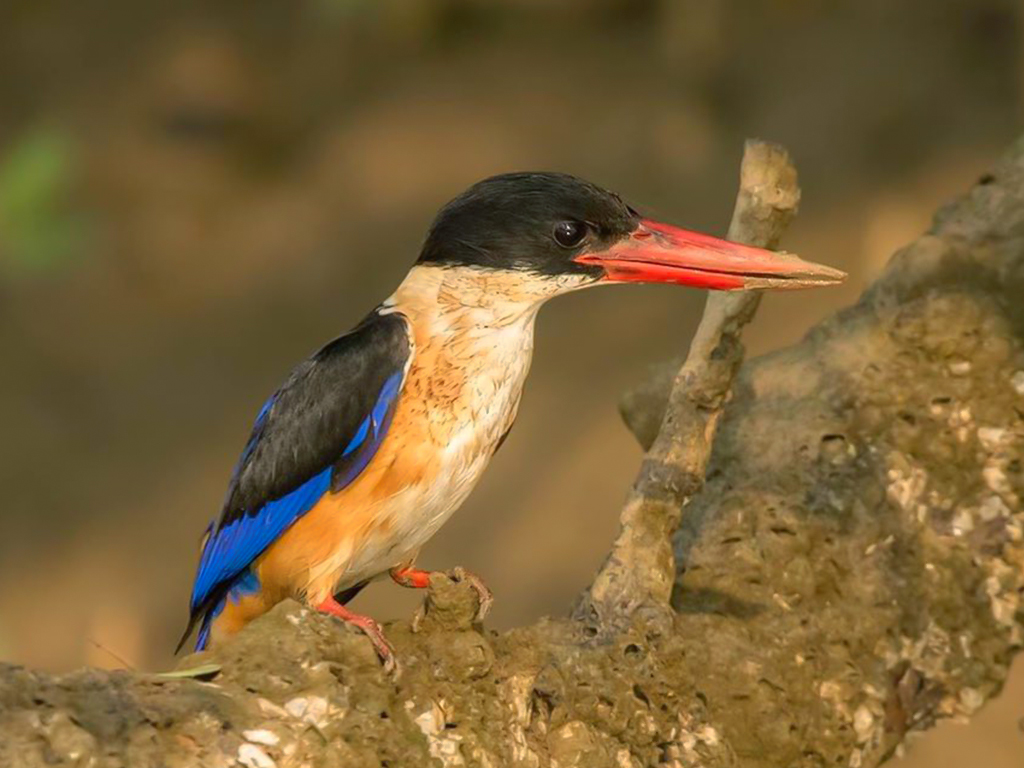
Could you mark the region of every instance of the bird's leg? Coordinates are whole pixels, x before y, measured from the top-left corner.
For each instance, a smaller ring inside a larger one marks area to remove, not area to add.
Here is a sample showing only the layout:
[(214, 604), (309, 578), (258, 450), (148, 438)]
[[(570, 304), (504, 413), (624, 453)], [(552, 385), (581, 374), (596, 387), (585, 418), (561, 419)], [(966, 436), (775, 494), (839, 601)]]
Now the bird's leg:
[(409, 588), (423, 589), (429, 587), (429, 584), (431, 572), (415, 568), (410, 565), (408, 566), (400, 566), (390, 570), (390, 575), (393, 581), (401, 586)]
[[(455, 567), (446, 574), (455, 581), (466, 581), (477, 594), (479, 606), (475, 617), (475, 621), (482, 621), (489, 611), (493, 603), (493, 594), (478, 576), (461, 567)], [(415, 568), (410, 564), (390, 569), (390, 574), (393, 581), (403, 587), (421, 589), (429, 587), (432, 572)]]
[(338, 602), (333, 597), (329, 597), (314, 607), (317, 611), (333, 616), (362, 630), (372, 643), (386, 671), (390, 673), (397, 673), (398, 665), (393, 648), (385, 636), (379, 624), (370, 617), (352, 612)]

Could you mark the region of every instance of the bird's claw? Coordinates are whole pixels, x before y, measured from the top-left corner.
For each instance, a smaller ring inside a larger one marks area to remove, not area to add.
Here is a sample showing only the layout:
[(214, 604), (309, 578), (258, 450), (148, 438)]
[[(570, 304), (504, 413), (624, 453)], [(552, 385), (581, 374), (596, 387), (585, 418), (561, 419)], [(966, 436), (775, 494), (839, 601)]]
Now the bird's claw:
[(474, 618), (474, 622), (482, 622), (492, 607), (494, 600), (492, 592), (477, 575), (458, 565), (447, 573), (455, 582), (467, 582), (476, 593), (478, 600), (478, 608)]
[(401, 667), (397, 659), (394, 648), (384, 635), (378, 624), (371, 627), (360, 627), (371, 642), (386, 674), (396, 678), (400, 675)]
[(401, 671), (393, 647), (386, 637), (380, 625), (370, 617), (354, 613), (343, 606), (332, 598), (328, 598), (314, 607), (317, 611), (331, 616), (359, 629), (370, 641), (386, 672), (390, 675), (397, 677)]

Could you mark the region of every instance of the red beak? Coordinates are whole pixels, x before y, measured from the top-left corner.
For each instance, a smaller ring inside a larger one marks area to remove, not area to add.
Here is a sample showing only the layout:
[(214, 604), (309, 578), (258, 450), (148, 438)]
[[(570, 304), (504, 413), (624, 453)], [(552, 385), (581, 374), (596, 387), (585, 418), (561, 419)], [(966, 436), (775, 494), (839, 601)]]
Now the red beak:
[(605, 269), (605, 280), (619, 282), (669, 283), (718, 290), (739, 290), (755, 288), (771, 288), (790, 289), (836, 284), (845, 279), (846, 274), (840, 270), (802, 260), (795, 256), (744, 245), (649, 220), (644, 218), (629, 236), (604, 250), (583, 253), (575, 258), (578, 263), (599, 265)]

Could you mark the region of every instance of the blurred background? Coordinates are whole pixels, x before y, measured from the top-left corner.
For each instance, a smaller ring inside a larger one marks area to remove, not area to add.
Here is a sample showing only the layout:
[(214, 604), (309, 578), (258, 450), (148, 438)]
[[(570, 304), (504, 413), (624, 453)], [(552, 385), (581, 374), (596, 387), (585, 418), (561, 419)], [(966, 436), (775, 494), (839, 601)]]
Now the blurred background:
[[(295, 0), (289, 3), (171, 0), (5, 0), (0, 8), (0, 420), (0, 658), (56, 670), (83, 665), (165, 668), (184, 621), (200, 533), (219, 507), (229, 474), (258, 407), (297, 361), (351, 325), (392, 290), (416, 256), (422, 235), (439, 205), (482, 176), (516, 169), (563, 169), (612, 188), (641, 209), (670, 221), (722, 234), (730, 217), (743, 138), (757, 136), (785, 143), (796, 159), (804, 192), (802, 211), (785, 243), (787, 249), (850, 271), (850, 281), (839, 289), (768, 297), (747, 338), (755, 354), (794, 342), (815, 322), (856, 298), (892, 252), (927, 228), (932, 210), (967, 188), (1021, 130), (1023, 10), (1015, 0), (720, 0)], [(617, 528), (617, 511), (641, 454), (616, 414), (616, 398), (652, 363), (684, 351), (703, 305), (701, 293), (673, 288), (636, 287), (586, 293), (558, 301), (541, 313), (534, 369), (516, 428), (476, 493), (422, 554), (425, 567), (465, 566), (483, 575), (498, 596), (492, 625), (503, 628), (564, 610), (595, 570)], [(1024, 664), (1004, 693), (968, 727), (946, 724), (907, 751), (914, 765), (1024, 766)], [(363, 593), (354, 606), (386, 620), (411, 614), (420, 597), (383, 583)]]

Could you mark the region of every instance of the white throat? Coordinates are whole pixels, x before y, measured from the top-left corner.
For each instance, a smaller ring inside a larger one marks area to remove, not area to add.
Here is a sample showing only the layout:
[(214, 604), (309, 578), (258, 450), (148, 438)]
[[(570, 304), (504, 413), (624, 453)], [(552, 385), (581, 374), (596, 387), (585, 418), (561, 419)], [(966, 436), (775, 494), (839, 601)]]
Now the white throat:
[(416, 314), (434, 311), (439, 315), (452, 315), (466, 313), (481, 327), (490, 328), (504, 327), (527, 318), (530, 324), (542, 304), (552, 297), (585, 287), (593, 282), (592, 278), (582, 275), (543, 276), (515, 270), (498, 270), (466, 266), (449, 266), (415, 265), (393, 295), (383, 303), (387, 306), (415, 307)]
[(460, 267), (416, 265), (392, 296), (384, 304), (383, 312), (399, 312), (409, 320), (413, 354), (405, 393), (420, 402), (431, 423), (430, 430), (444, 450), (490, 455), (514, 419), (532, 358), (534, 321), (541, 305), (552, 296), (578, 288), (588, 282), (586, 277), (548, 278), (515, 271)]

